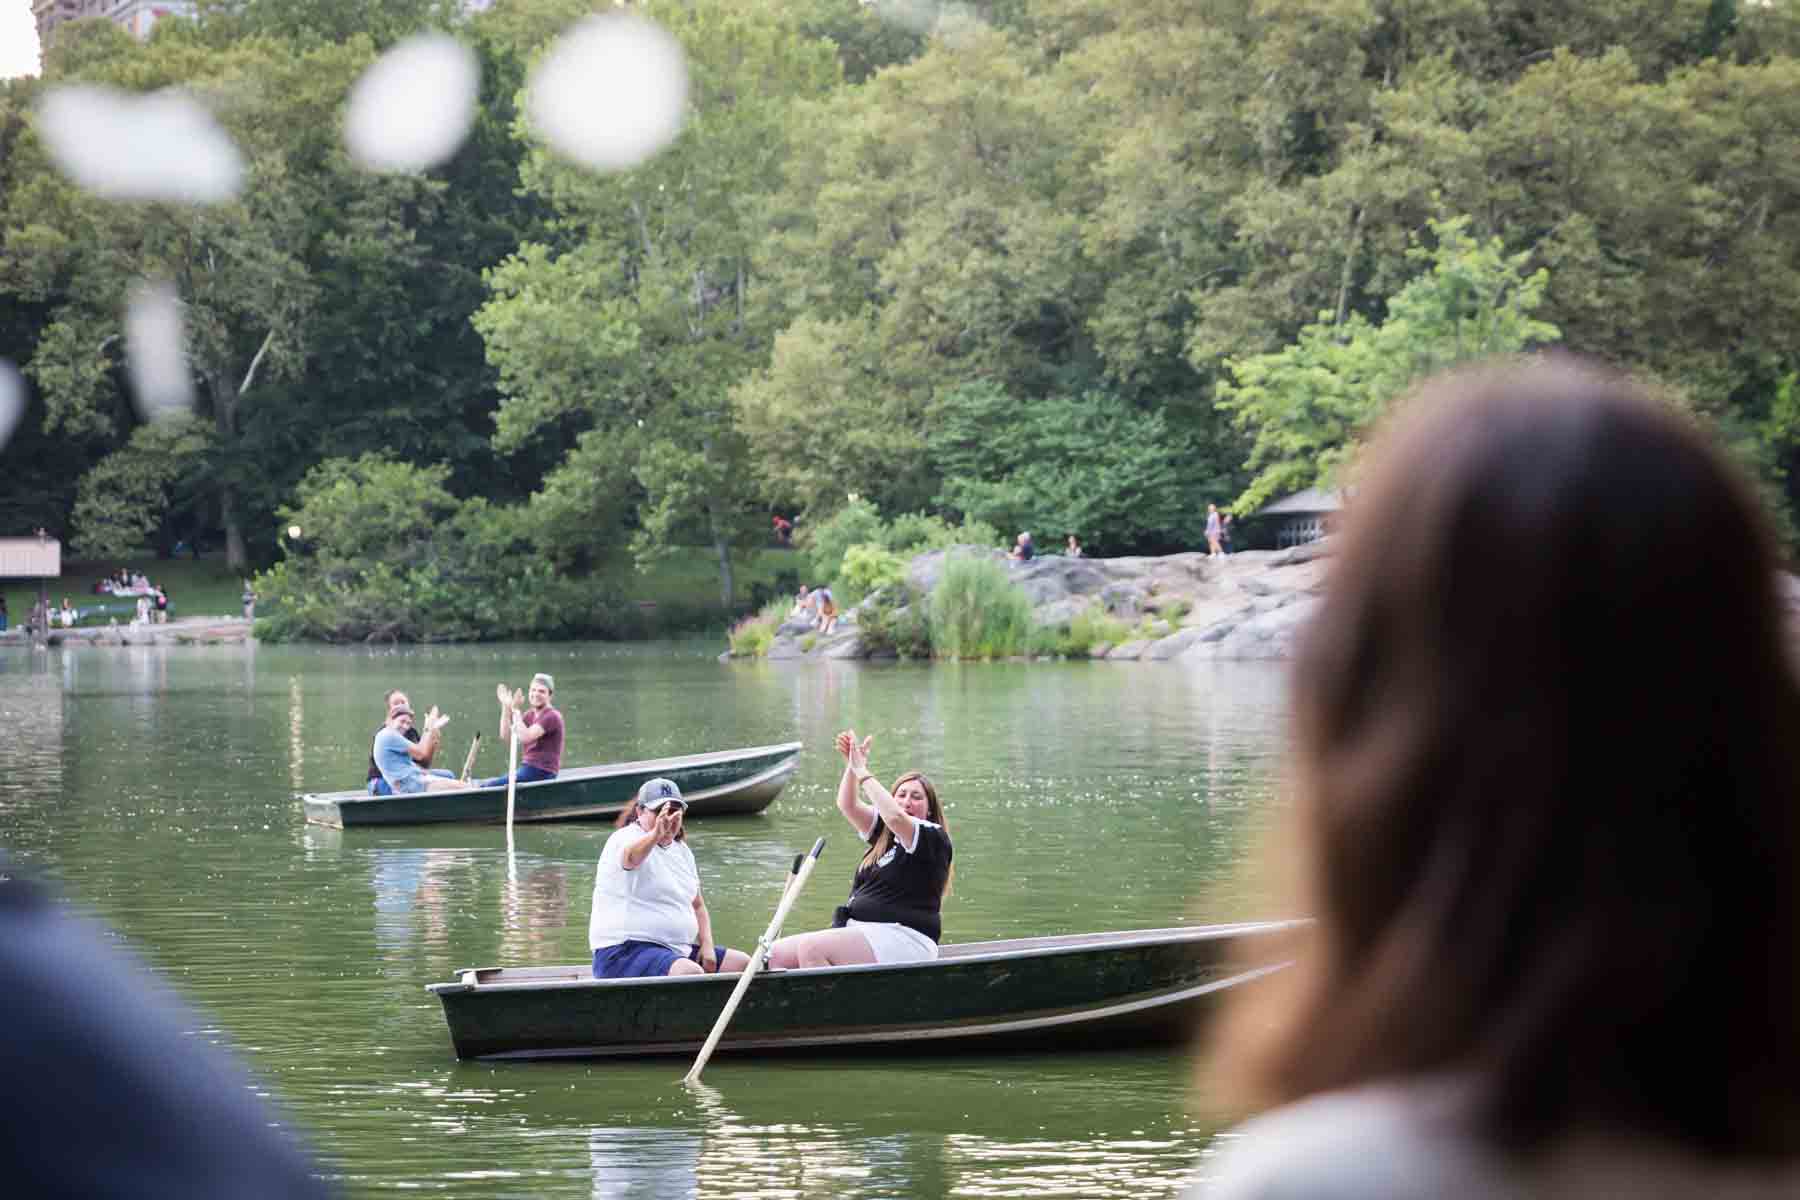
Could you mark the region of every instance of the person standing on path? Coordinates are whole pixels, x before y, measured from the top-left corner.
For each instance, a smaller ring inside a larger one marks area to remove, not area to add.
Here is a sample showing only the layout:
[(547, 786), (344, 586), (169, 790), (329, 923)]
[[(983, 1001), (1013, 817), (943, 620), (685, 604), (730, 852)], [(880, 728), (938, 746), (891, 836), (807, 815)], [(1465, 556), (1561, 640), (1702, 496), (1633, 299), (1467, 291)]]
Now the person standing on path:
[(1220, 539), (1223, 554), (1229, 556), (1233, 550), (1232, 540), (1233, 518), (1231, 513), (1227, 512), (1221, 516)]
[(1207, 539), (1209, 557), (1221, 557), (1223, 553), (1221, 542), (1223, 524), (1215, 503), (1209, 503), (1205, 529), (1205, 535)]
[(254, 609), (257, 597), (250, 581), (246, 578), (243, 589), (242, 597), (244, 619), (250, 621), (254, 619)]

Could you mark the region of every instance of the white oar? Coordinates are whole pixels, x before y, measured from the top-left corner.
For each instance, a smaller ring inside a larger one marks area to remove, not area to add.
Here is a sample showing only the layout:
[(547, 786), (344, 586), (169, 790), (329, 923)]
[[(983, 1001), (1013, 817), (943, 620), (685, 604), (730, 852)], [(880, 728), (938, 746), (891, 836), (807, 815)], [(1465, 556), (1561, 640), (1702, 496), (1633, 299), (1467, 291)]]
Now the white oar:
[(690, 1071), (682, 1082), (689, 1084), (697, 1083), (704, 1067), (714, 1051), (751, 981), (766, 961), (770, 947), (777, 938), (782, 924), (806, 880), (814, 868), (825, 843), (825, 838), (820, 836), (809, 853), (796, 859), (792, 876), (785, 889), (771, 922), (759, 940), (757, 946)]
[(515, 689), (511, 710), (510, 726), (510, 742), (507, 793), (506, 824), (507, 841), (510, 855), (513, 843), (513, 829), (520, 737), (520, 718), (519, 707), (522, 697)]

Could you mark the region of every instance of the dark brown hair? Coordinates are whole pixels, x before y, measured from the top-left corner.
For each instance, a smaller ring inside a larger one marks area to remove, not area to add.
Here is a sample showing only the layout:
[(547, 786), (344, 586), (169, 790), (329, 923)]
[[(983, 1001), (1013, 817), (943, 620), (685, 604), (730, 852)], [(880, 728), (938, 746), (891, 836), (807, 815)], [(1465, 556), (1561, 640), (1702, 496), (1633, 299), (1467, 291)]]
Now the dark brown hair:
[(1454, 374), (1427, 384), (1379, 446), (1352, 498), (1324, 604), (1299, 648), (1294, 681), (1294, 817), (1305, 902), (1317, 919), (1295, 967), (1272, 993), (1241, 1001), (1222, 1053), (1242, 1099), (1276, 1103), (1339, 1087), (1447, 1070), (1461, 1072), (1473, 1087), (1468, 1117), (1480, 1132), (1513, 1149), (1534, 1147), (1575, 1126), (1608, 1126), (1671, 1139), (1706, 1152), (1778, 1157), (1800, 1148), (1800, 711), (1777, 594), (1773, 543), (1749, 488), (1688, 421), (1619, 375), (1568, 358)]
[[(948, 832), (947, 823), (935, 786), (929, 778), (919, 771), (907, 771), (896, 779), (889, 794), (895, 794), (902, 785), (910, 780), (918, 780), (924, 792), (927, 800), (927, 820), (943, 828)], [(893, 834), (878, 814), (871, 835), (869, 848), (858, 866), (858, 872), (872, 868), (893, 844)], [(949, 896), (952, 890), (954, 875), (954, 863), (947, 872), (940, 898)]]

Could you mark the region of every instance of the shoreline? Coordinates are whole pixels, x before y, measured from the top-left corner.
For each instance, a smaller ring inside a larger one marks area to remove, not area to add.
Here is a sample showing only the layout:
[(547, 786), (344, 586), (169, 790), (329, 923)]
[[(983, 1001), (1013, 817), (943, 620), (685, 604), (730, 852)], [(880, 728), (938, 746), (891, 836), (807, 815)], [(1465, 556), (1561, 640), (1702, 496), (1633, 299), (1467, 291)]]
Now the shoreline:
[(0, 634), (0, 647), (41, 648), (241, 644), (253, 641), (252, 622), (241, 617), (212, 616), (178, 618), (163, 624), (123, 624), (52, 629), (45, 637), (29, 638), (21, 628), (12, 628)]

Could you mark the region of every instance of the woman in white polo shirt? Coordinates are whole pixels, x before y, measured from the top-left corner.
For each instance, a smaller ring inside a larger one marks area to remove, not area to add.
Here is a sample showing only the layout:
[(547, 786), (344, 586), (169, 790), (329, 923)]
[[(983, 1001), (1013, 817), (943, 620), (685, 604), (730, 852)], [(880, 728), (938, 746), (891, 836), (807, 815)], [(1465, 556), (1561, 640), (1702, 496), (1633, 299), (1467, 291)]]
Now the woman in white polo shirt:
[(590, 920), (590, 944), (595, 978), (617, 978), (741, 971), (749, 961), (745, 952), (715, 946), (693, 854), (686, 842), (683, 821), (686, 805), (675, 782), (661, 778), (647, 781), (618, 820), (618, 827), (605, 844), (598, 866)]
[(838, 734), (837, 747), (847, 762), (837, 795), (837, 807), (869, 847), (856, 872), (849, 900), (835, 911), (833, 928), (782, 938), (770, 948), (769, 964), (778, 968), (926, 961), (937, 957), (941, 933), (940, 904), (951, 888), (953, 851), (942, 808), (934, 786), (923, 774), (912, 770), (900, 776), (890, 793), (867, 769), (868, 738), (857, 741), (853, 730)]

